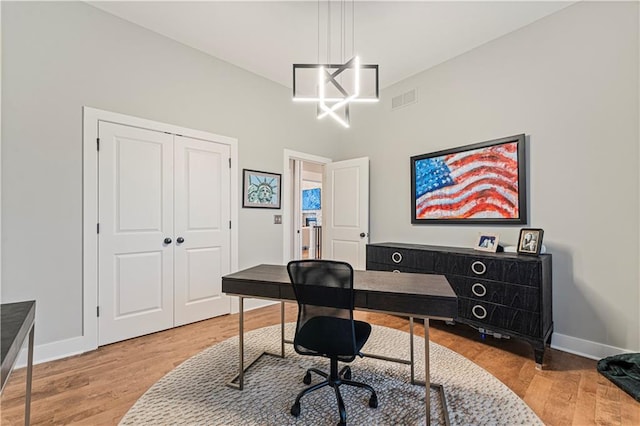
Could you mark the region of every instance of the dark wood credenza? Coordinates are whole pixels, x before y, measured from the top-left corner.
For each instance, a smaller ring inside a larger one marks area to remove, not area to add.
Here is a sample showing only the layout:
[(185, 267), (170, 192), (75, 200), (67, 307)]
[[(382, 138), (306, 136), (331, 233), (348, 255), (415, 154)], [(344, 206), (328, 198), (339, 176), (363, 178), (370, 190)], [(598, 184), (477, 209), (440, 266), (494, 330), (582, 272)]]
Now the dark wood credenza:
[(532, 345), (536, 363), (540, 368), (543, 362), (545, 347), (550, 340), (553, 329), (552, 312), (552, 259), (550, 254), (535, 256), (520, 255), (513, 253), (492, 253), (463, 248), (397, 243), (390, 242), (367, 245), (367, 270), (422, 273), (445, 275), (458, 297), (458, 315), (454, 321), (470, 325), (486, 334), (524, 339)]

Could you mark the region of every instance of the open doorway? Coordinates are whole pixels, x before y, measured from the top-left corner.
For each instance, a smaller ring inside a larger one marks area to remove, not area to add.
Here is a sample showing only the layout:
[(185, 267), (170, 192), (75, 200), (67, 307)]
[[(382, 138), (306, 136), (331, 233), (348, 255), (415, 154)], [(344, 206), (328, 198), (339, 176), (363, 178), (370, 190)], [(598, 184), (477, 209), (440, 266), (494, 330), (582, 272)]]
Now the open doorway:
[(322, 258), (322, 192), (324, 165), (330, 163), (331, 159), (294, 151), (285, 150), (284, 154), (285, 170), (288, 179), (283, 179), (283, 260), (286, 262), (290, 260)]
[(300, 233), (300, 239), (299, 250), (293, 255), (298, 259), (321, 259), (322, 253), (322, 206), (321, 202), (322, 194), (323, 170), (323, 165), (304, 161), (298, 160), (301, 171), (300, 178), (300, 190), (295, 192), (294, 197), (300, 199), (293, 204), (301, 207), (294, 214), (294, 225), (296, 228), (296, 233)]

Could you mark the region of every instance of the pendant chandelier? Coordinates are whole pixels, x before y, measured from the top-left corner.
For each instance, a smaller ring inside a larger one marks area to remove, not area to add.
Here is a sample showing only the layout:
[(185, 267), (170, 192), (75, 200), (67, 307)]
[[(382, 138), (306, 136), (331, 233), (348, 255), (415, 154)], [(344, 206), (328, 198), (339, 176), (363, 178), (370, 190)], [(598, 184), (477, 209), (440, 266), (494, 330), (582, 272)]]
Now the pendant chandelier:
[[(378, 65), (361, 64), (359, 57), (355, 54), (354, 5), (355, 0), (351, 0), (351, 38), (350, 59), (345, 61), (347, 48), (348, 36), (347, 25), (348, 13), (345, 0), (339, 2), (327, 0), (326, 5), (326, 59), (325, 63), (320, 63), (321, 51), (321, 4), (318, 0), (318, 62), (314, 64), (293, 64), (293, 100), (297, 102), (312, 102), (317, 104), (317, 118), (322, 119), (329, 116), (345, 127), (350, 127), (350, 104), (355, 103), (377, 102), (379, 100)], [(340, 27), (339, 43), (332, 45), (332, 12), (331, 7), (332, 3), (340, 5), (339, 15)], [(332, 50), (334, 55), (338, 57), (339, 63), (332, 63)], [(340, 51), (335, 54), (336, 47)]]

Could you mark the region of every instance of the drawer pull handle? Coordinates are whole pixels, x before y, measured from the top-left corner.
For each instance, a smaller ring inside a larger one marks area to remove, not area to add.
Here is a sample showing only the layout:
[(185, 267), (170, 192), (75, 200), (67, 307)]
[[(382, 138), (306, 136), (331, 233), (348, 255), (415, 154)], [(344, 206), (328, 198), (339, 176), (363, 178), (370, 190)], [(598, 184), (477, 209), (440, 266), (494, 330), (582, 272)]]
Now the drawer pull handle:
[(396, 270), (391, 271), (394, 273), (401, 273), (401, 271), (396, 269)]
[(486, 295), (487, 291), (486, 287), (482, 284), (480, 283), (476, 283), (474, 284), (473, 284), (471, 289), (474, 295), (478, 297), (483, 297)]
[(403, 258), (400, 252), (394, 252), (391, 256), (392, 261), (397, 264), (401, 262)]
[(483, 262), (479, 261), (476, 261), (472, 263), (471, 268), (474, 273), (478, 275), (483, 275), (486, 271), (486, 266)]
[(479, 305), (475, 305), (472, 309), (472, 313), (475, 317), (479, 319), (483, 319), (487, 316), (487, 312), (485, 308), (483, 306)]

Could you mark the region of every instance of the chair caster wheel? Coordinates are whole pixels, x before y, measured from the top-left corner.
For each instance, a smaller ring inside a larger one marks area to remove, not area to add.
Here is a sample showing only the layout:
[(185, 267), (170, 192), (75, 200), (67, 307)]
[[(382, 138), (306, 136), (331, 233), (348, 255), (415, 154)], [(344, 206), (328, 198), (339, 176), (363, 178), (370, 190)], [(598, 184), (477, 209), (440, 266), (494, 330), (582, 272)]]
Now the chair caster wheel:
[(304, 377), (303, 379), (303, 383), (307, 385), (309, 385), (311, 382), (311, 373), (309, 372), (307, 372)]
[(291, 408), (290, 412), (294, 417), (298, 417), (300, 415), (301, 409), (300, 405), (299, 403), (295, 403)]
[(344, 373), (343, 377), (347, 380), (351, 380), (352, 377), (351, 370), (350, 368), (347, 368)]
[(338, 426), (346, 426), (346, 422), (344, 422), (340, 421), (337, 425)]
[(369, 404), (369, 406), (372, 408), (376, 408), (378, 407), (378, 403), (377, 396), (378, 395), (374, 394), (370, 397)]

